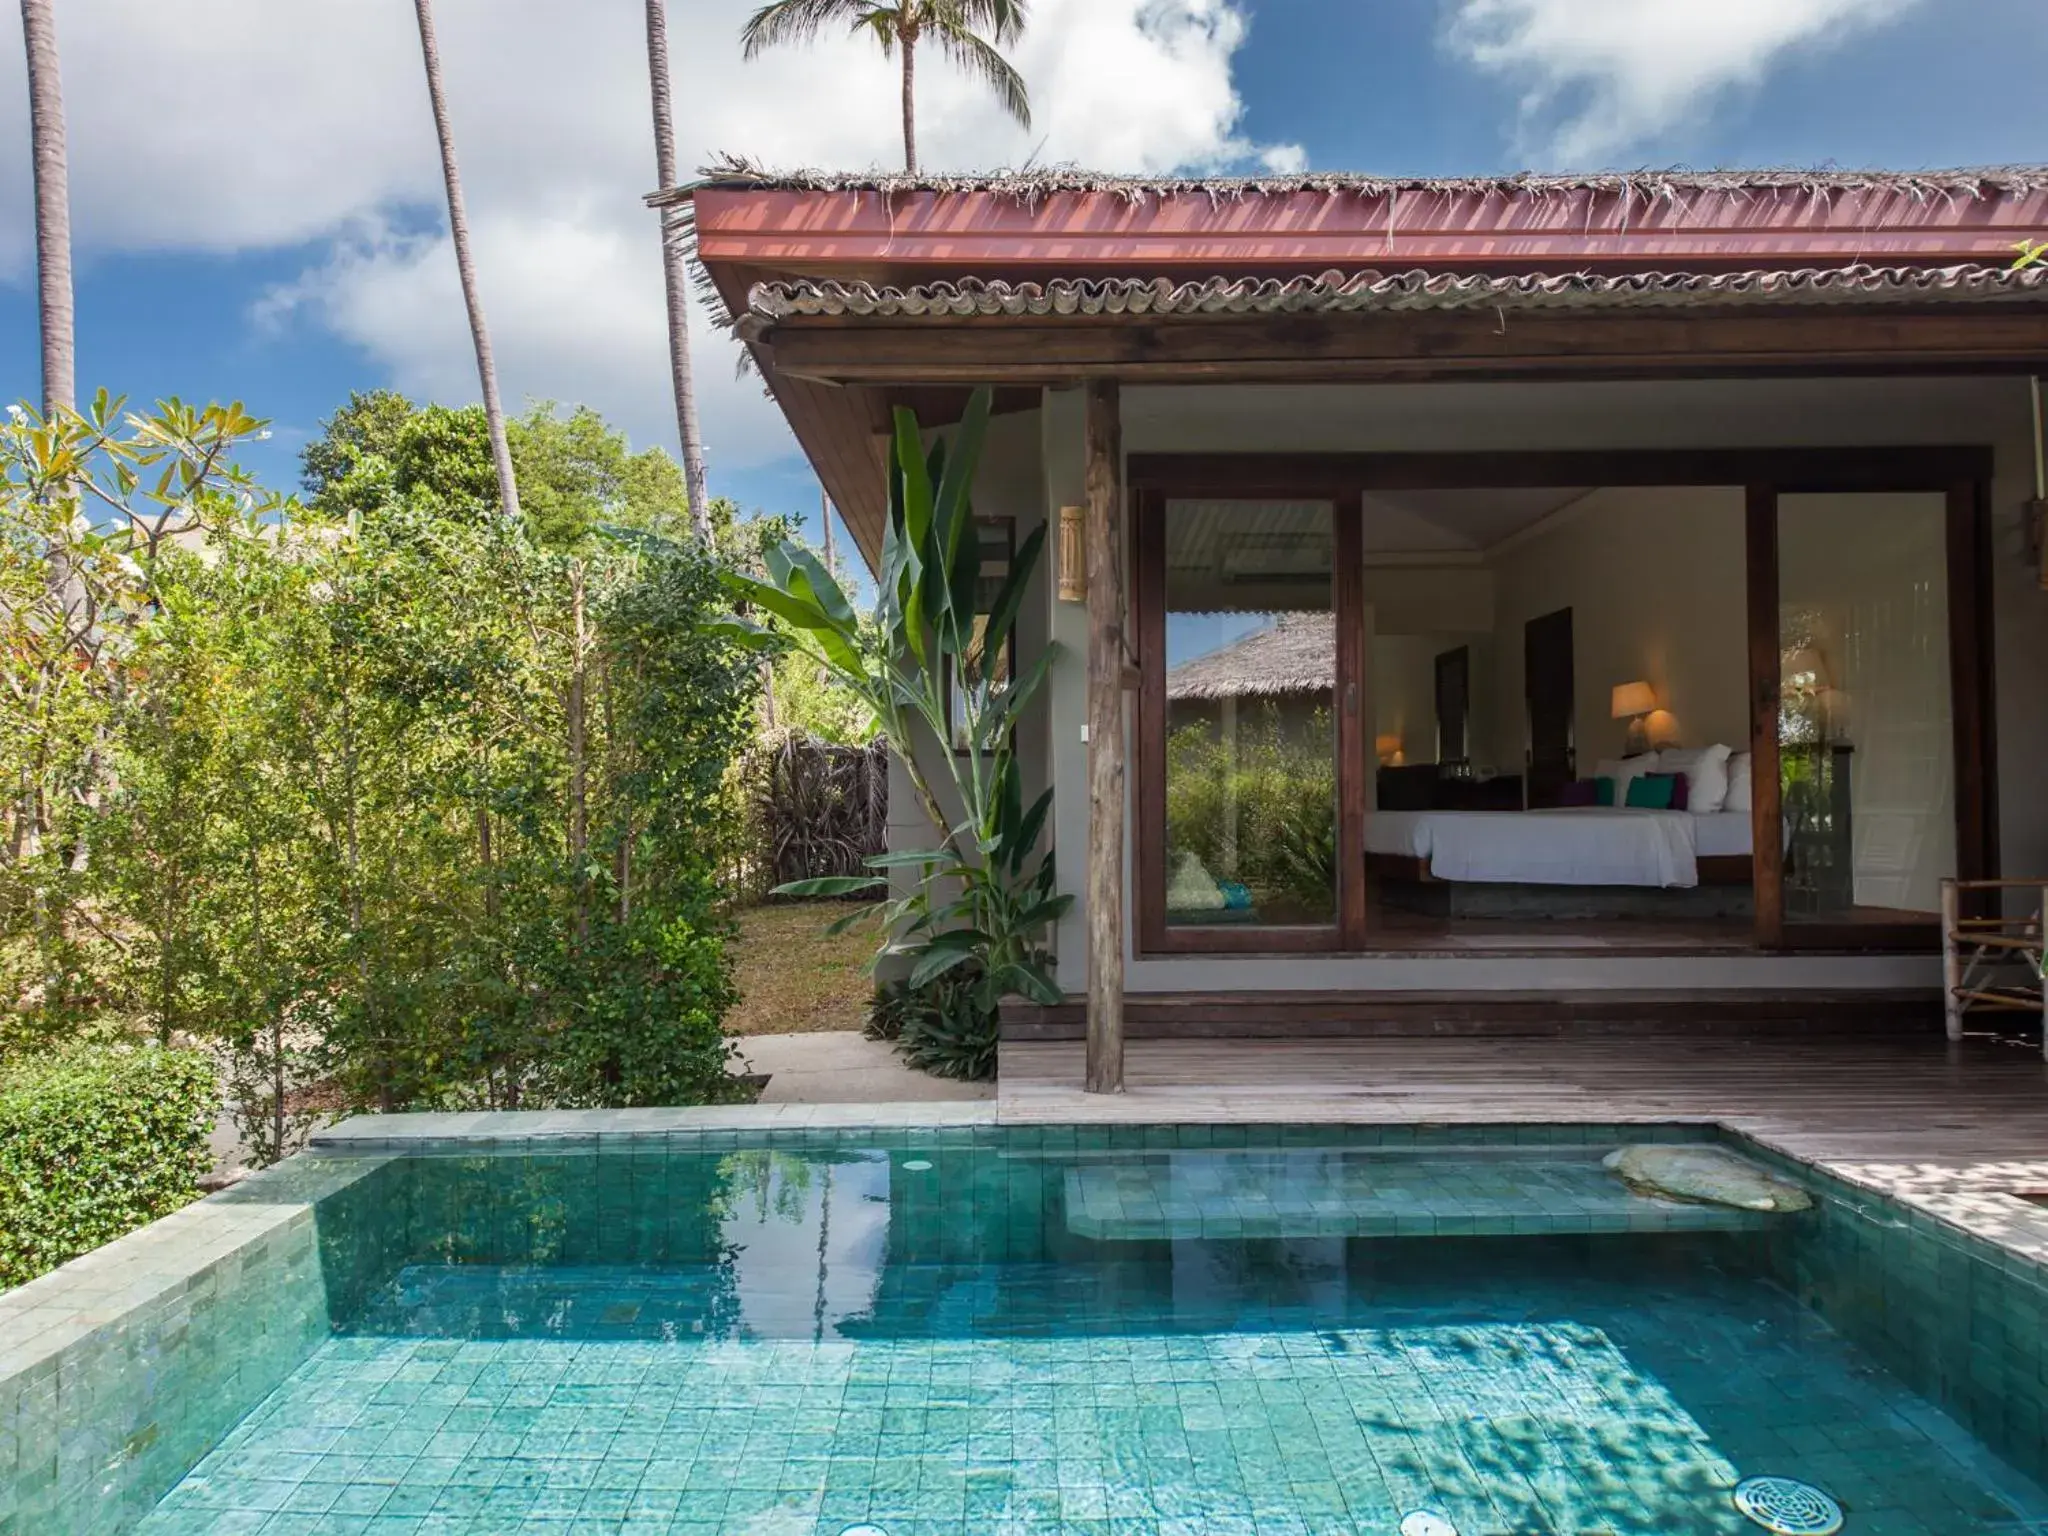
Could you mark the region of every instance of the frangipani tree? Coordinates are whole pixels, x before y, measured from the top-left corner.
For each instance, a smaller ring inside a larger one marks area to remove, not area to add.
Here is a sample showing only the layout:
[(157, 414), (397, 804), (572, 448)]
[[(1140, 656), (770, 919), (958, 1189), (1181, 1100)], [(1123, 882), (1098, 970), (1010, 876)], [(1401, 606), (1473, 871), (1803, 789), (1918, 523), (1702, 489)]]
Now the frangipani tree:
[(785, 542), (767, 550), (767, 580), (732, 571), (724, 578), (738, 597), (783, 621), (795, 639), (779, 638), (744, 620), (730, 621), (730, 630), (759, 646), (791, 642), (869, 706), (902, 762), (937, 839), (931, 847), (870, 858), (877, 875), (803, 881), (778, 888), (778, 895), (839, 896), (879, 888), (888, 869), (911, 869), (917, 881), (907, 894), (875, 903), (839, 921), (836, 930), (877, 914), (891, 937), (879, 956), (907, 958), (913, 991), (945, 978), (971, 981), (979, 1011), (989, 1021), (1006, 995), (1052, 1004), (1062, 996), (1049, 971), (1043, 936), (1072, 903), (1057, 891), (1053, 856), (1036, 852), (1053, 796), (1049, 789), (1026, 807), (1012, 729), (1041, 686), (1058, 651), (1050, 644), (1018, 678), (1004, 680), (982, 661), (1002, 654), (1043, 550), (1044, 528), (1026, 538), (994, 599), (982, 604), (982, 553), (969, 497), (991, 410), (990, 392), (976, 391), (950, 445), (942, 439), (926, 450), (915, 414), (897, 408), (888, 461), (890, 508), (872, 615), (865, 624), (824, 562), (800, 545)]

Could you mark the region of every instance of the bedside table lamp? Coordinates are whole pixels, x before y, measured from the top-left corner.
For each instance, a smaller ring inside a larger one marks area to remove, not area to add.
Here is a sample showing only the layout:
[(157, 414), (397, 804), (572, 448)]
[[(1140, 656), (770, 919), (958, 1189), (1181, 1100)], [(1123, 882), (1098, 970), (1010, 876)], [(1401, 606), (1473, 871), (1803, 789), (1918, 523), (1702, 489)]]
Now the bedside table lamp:
[(1611, 718), (1628, 721), (1624, 745), (1625, 754), (1633, 756), (1649, 749), (1646, 718), (1658, 708), (1654, 692), (1649, 682), (1638, 680), (1616, 685), (1611, 695)]

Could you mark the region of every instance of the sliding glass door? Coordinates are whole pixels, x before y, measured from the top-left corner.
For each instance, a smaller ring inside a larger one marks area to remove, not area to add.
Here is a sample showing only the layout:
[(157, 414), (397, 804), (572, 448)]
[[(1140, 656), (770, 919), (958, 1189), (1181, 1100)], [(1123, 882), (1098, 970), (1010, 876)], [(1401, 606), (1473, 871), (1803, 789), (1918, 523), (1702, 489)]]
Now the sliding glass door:
[(1771, 794), (1760, 795), (1754, 837), (1775, 844), (1757, 858), (1759, 940), (1774, 947), (1917, 947), (1931, 943), (1944, 878), (1987, 874), (1992, 864), (1982, 743), (1989, 684), (1981, 674), (1980, 526), (1977, 487), (1965, 484), (1945, 491), (1752, 492), (1753, 587), (1760, 560), (1771, 576), (1771, 611), (1752, 610), (1758, 761), (1777, 759)]

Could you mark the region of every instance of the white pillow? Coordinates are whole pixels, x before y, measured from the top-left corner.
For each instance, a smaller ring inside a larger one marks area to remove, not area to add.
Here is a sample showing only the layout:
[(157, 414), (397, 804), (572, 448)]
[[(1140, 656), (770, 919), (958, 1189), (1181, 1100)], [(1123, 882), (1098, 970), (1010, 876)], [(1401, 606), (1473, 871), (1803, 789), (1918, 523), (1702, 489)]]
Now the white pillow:
[(1688, 790), (1688, 810), (1695, 814), (1712, 814), (1722, 810), (1728, 798), (1730, 783), (1728, 766), (1732, 749), (1724, 744), (1694, 750), (1665, 749), (1658, 753), (1658, 772), (1686, 774)]
[(1615, 785), (1613, 805), (1617, 808), (1626, 807), (1628, 787), (1632, 779), (1643, 774), (1660, 770), (1660, 753), (1654, 751), (1620, 760), (1600, 760), (1595, 767), (1594, 774), (1596, 778), (1612, 778)]
[(1728, 763), (1728, 793), (1723, 807), (1724, 811), (1747, 813), (1752, 810), (1753, 760), (1750, 752), (1732, 753)]

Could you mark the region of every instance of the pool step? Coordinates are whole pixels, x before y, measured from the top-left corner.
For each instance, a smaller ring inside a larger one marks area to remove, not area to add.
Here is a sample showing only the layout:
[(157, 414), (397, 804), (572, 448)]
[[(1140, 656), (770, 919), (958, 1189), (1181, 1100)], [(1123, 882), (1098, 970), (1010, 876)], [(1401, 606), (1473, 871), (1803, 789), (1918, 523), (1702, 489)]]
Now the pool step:
[(1071, 1168), (1065, 1176), (1066, 1225), (1074, 1234), (1103, 1242), (1206, 1238), (1290, 1238), (1320, 1236), (1423, 1237), (1758, 1230), (1789, 1217), (1635, 1195), (1599, 1162), (1603, 1148), (1583, 1152), (1519, 1155), (1512, 1152), (1429, 1153), (1358, 1150), (1190, 1151), (1087, 1163)]

